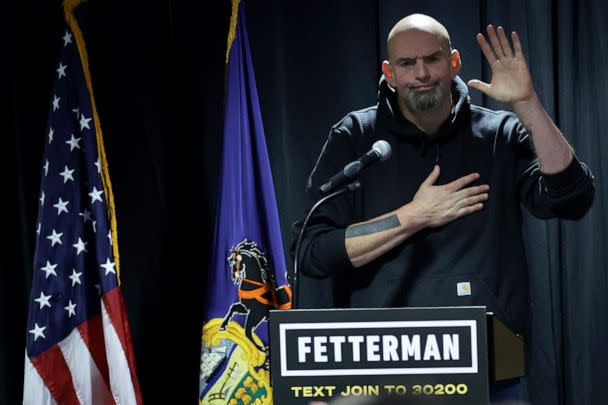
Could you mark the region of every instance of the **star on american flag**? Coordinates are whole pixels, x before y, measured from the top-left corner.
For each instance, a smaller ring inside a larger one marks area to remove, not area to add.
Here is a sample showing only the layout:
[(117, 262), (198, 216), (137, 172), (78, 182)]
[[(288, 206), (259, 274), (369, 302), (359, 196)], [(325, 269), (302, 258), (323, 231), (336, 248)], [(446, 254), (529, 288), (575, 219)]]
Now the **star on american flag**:
[[(68, 18), (69, 23), (61, 39), (62, 45), (48, 112), (47, 128), (42, 137), (45, 146), (39, 198), (34, 267), (28, 317), (24, 382), (24, 404), (49, 405), (73, 403), (107, 404), (114, 403), (141, 405), (141, 395), (135, 371), (132, 344), (118, 277), (119, 266), (115, 257), (115, 249), (106, 235), (113, 235), (110, 207), (111, 191), (101, 179), (109, 179), (102, 152), (101, 134), (96, 132), (99, 125), (85, 74), (87, 67), (83, 64), (81, 31), (72, 29), (69, 24), (78, 23)], [(70, 14), (79, 0), (64, 1), (65, 12)]]

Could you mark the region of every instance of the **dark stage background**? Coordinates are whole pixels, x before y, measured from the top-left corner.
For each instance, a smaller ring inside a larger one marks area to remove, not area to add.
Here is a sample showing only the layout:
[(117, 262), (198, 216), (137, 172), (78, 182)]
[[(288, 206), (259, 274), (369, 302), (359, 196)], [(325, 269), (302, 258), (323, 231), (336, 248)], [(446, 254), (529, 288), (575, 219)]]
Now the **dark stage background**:
[[(499, 2), (487, 0), (438, 1), (350, 0), (295, 2), (251, 0), (247, 3), (249, 33), (286, 250), (292, 239), (290, 225), (306, 212), (305, 183), (331, 125), (351, 110), (375, 103), (380, 63), (385, 56), (385, 38), (392, 24), (412, 11), (428, 13), (445, 23), (463, 59), (462, 78), (490, 78), (474, 37), (489, 22), (520, 32), (537, 90), (548, 111), (595, 174), (598, 188), (593, 208), (581, 222), (525, 220), (533, 299), (528, 389), (535, 404), (606, 404), (608, 321), (608, 209), (608, 191), (602, 180), (608, 177), (608, 140), (602, 120), (608, 111), (608, 6), (604, 0), (516, 0)], [(215, 205), (223, 111), (224, 61), (230, 2), (146, 1), (89, 0), (90, 24), (87, 37), (91, 71), (117, 207), (123, 285), (134, 341), (139, 378), (146, 403), (195, 404), (197, 399), (202, 308)], [(59, 1), (4, 1), (1, 8), (2, 95), (7, 104), (0, 110), (2, 179), (0, 206), (3, 218), (0, 266), (0, 404), (21, 403), (27, 308), (32, 274), (33, 242), (47, 112), (60, 39), (65, 30)], [(302, 306), (331, 306), (332, 282), (302, 278)], [(474, 93), (473, 102), (494, 108), (500, 107)]]

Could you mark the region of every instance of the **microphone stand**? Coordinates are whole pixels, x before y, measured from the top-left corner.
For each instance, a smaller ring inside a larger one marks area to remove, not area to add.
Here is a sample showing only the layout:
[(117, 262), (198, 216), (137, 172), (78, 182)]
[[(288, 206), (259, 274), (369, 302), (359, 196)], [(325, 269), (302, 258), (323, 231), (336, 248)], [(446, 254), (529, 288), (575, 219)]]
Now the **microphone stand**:
[(322, 198), (314, 204), (305, 219), (299, 233), (296, 245), (294, 263), (293, 282), (293, 286), (292, 309), (297, 309), (298, 307), (299, 290), (298, 273), (299, 254), (302, 238), (306, 227), (310, 219), (312, 214), (316, 209), (329, 200), (350, 191), (356, 191), (361, 185), (360, 181), (356, 180), (344, 187)]

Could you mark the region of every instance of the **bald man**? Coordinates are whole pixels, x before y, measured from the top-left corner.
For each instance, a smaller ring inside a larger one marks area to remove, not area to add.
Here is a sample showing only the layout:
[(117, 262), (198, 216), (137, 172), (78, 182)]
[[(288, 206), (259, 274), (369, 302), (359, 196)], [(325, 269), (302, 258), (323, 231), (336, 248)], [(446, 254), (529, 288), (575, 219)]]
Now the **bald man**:
[[(484, 305), (517, 333), (525, 333), (529, 310), (528, 280), (522, 233), (522, 205), (538, 218), (562, 218), (576, 220), (584, 216), (592, 204), (595, 188), (592, 173), (576, 156), (572, 148), (545, 111), (535, 91), (518, 36), (514, 31), (510, 42), (502, 28), (487, 27), (487, 37), (477, 34), (477, 41), (492, 71), (491, 83), (472, 80), (466, 84), (458, 77), (461, 67), (459, 52), (451, 47), (449, 34), (443, 25), (429, 16), (415, 14), (402, 19), (392, 29), (387, 37), (388, 60), (383, 62), (377, 105), (350, 113), (333, 127), (309, 179), (307, 189), (312, 201), (320, 199), (319, 185), (364, 153), (379, 139), (387, 140), (392, 146), (392, 158), (368, 168), (361, 176), (362, 187), (321, 207), (314, 216), (302, 242), (300, 262), (303, 272), (314, 277), (333, 277), (340, 297), (334, 304), (355, 307), (390, 307)], [(469, 87), (509, 106), (512, 111), (494, 111), (470, 104)]]

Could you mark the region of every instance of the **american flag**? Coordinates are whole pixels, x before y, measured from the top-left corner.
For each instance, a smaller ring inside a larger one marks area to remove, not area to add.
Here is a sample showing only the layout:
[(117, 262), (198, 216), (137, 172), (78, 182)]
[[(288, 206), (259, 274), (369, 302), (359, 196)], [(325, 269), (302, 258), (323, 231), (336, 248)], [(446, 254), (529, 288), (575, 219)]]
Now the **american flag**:
[(74, 13), (79, 1), (68, 0), (63, 3), (67, 24), (60, 43), (60, 56), (56, 68), (46, 131), (39, 202), (32, 288), (29, 306), (24, 379), (24, 404), (141, 404), (142, 400), (136, 373), (131, 337), (122, 294), (119, 284), (117, 239), (112, 196), (101, 133), (92, 92), (84, 41)]

